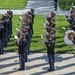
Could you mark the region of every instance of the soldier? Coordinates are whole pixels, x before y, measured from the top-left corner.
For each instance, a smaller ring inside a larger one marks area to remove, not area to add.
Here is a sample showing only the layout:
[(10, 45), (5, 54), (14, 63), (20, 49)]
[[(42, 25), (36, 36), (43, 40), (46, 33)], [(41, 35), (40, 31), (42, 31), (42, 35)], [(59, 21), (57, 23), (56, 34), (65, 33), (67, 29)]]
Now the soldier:
[(57, 10), (57, 0), (53, 0), (55, 1), (55, 10)]
[(51, 31), (48, 33), (55, 35), (56, 31), (56, 29), (55, 28), (51, 28)]
[(69, 20), (68, 18), (68, 22), (70, 23), (70, 28), (75, 31), (75, 13), (73, 13), (70, 18)]
[(22, 28), (22, 32), (23, 32), (27, 41), (27, 46), (25, 52), (25, 57), (26, 61), (24, 62), (27, 62), (27, 54), (29, 54), (29, 43), (28, 43), (30, 38), (28, 30), (29, 29), (28, 26), (23, 26)]
[(15, 41), (16, 43), (19, 48), (18, 47), (19, 58), (20, 64), (20, 68), (17, 70), (24, 70), (25, 68), (25, 61), (24, 52), (26, 48), (27, 44), (27, 39), (26, 41), (24, 33), (20, 32), (19, 37), (20, 35), (20, 39), (18, 43), (15, 39)]
[(12, 21), (13, 13), (10, 9), (9, 11), (7, 11), (8, 16), (9, 14), (10, 24), (10, 31), (9, 29), (10, 35), (9, 35), (11, 38), (12, 30)]
[(30, 29), (31, 33), (30, 31), (30, 36), (32, 39), (32, 33), (33, 27), (32, 20), (32, 16), (30, 11), (28, 11), (27, 16), (28, 14), (29, 22)]
[(35, 15), (34, 13), (34, 9), (32, 8), (31, 7), (32, 17), (32, 34), (34, 34), (33, 27)]
[(51, 11), (50, 16), (47, 16), (47, 20), (49, 23), (51, 19), (54, 19), (55, 21), (55, 17), (56, 15), (53, 11), (52, 13)]
[(0, 21), (0, 54), (3, 54), (4, 52), (4, 30), (3, 21)]
[(55, 28), (56, 23), (55, 22), (55, 21), (52, 17), (49, 23), (49, 26)]
[(10, 30), (11, 26), (10, 25), (10, 21), (9, 14), (4, 14), (7, 16), (6, 21), (7, 27), (8, 25), (7, 32), (7, 36), (8, 34), (7, 41), (8, 42), (10, 38)]
[[(28, 43), (28, 56), (30, 52), (30, 48), (31, 38), (31, 31), (30, 27), (28, 23), (28, 20), (24, 20), (23, 24), (23, 28), (25, 26), (27, 26), (28, 30), (28, 34), (29, 38)], [(27, 30), (26, 28), (25, 32)]]
[(32, 7), (31, 9), (32, 15), (31, 13), (32, 17), (32, 23), (34, 23), (35, 14), (34, 13), (34, 9)]
[(51, 12), (51, 18), (55, 19), (56, 14), (53, 12)]
[[(56, 39), (56, 34), (55, 36), (56, 30), (55, 28), (51, 28), (51, 31), (49, 33), (50, 36), (51, 34), (55, 37), (53, 41), (55, 43)], [(55, 54), (54, 55), (53, 53), (52, 58), (55, 63)], [(55, 44), (54, 44), (54, 45), (55, 45)]]
[(1, 19), (4, 23), (4, 46), (7, 46), (7, 27), (8, 27), (6, 23), (6, 15), (5, 14), (1, 16), (3, 17)]
[(48, 71), (54, 71), (54, 57), (53, 59), (54, 53), (54, 43), (55, 45), (54, 39), (55, 39), (54, 35), (50, 34), (50, 36), (46, 42), (45, 40), (45, 44), (47, 48), (47, 53), (49, 62), (50, 68), (49, 67)]

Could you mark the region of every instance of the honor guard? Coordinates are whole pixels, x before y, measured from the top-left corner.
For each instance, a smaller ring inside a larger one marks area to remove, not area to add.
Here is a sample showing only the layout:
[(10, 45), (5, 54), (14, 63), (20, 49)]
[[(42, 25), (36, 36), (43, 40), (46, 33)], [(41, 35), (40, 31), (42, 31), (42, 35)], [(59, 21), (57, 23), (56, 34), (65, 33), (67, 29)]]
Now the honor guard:
[(20, 32), (19, 37), (20, 39), (18, 43), (15, 39), (15, 41), (18, 47), (19, 59), (20, 64), (20, 68), (17, 70), (24, 70), (25, 68), (25, 55), (24, 57), (26, 47), (27, 45), (27, 39), (26, 41), (24, 33)]
[(32, 34), (34, 34), (33, 26), (34, 22), (35, 14), (34, 15), (34, 10), (35, 9), (31, 8), (32, 16)]
[(22, 32), (23, 32), (27, 41), (27, 45), (25, 53), (25, 57), (26, 61), (24, 62), (27, 62), (27, 56), (29, 53), (29, 42), (30, 38), (28, 30), (29, 29), (28, 26), (23, 26), (22, 28)]
[(4, 30), (3, 21), (0, 21), (0, 54), (3, 54), (4, 52)]
[(54, 43), (55, 45), (54, 40), (55, 39), (54, 35), (50, 34), (50, 36), (46, 42), (45, 40), (45, 44), (47, 48), (47, 52), (49, 63), (50, 67), (49, 67), (48, 71), (54, 71)]

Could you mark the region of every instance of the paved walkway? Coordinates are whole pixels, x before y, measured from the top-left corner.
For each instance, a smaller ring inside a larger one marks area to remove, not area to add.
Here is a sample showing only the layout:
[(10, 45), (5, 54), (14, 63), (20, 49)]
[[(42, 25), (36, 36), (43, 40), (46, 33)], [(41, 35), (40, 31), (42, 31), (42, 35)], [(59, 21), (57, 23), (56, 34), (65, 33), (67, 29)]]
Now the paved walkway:
[[(69, 11), (60, 11), (60, 8), (58, 3), (58, 7), (57, 11), (54, 11), (54, 0), (29, 0), (27, 6), (25, 10), (11, 10), (14, 12), (12, 13), (16, 15), (20, 15), (24, 14), (29, 10), (31, 9), (29, 8), (34, 8), (35, 10), (35, 14), (50, 14), (51, 11), (55, 12), (57, 15), (61, 15), (68, 14), (69, 16)], [(5, 14), (7, 11), (8, 10), (0, 9), (0, 14)]]
[[(22, 15), (26, 13), (26, 12), (30, 10), (28, 9), (24, 9), (26, 10), (12, 10), (14, 15)], [(69, 15), (70, 15), (70, 11), (63, 11), (57, 10), (59, 11), (52, 11), (54, 12), (58, 15), (66, 15), (64, 14)], [(41, 14), (50, 14), (51, 10), (50, 12), (45, 12), (39, 13), (35, 12), (36, 15)], [(0, 10), (0, 14), (5, 14), (7, 11), (8, 10)]]
[[(18, 14), (16, 15), (21, 14), (23, 14), (29, 10), (30, 8), (34, 8), (35, 12), (35, 14), (45, 14), (54, 10), (54, 0), (46, 0), (48, 1), (42, 0), (37, 0), (39, 1), (35, 0), (29, 0), (25, 10), (12, 10), (13, 12), (13, 14)], [(7, 10), (0, 10), (0, 14), (5, 14)]]
[(43, 14), (54, 10), (54, 0), (29, 0), (27, 5), (26, 9), (34, 8), (35, 9), (35, 13), (38, 14)]
[[(12, 13), (15, 15), (21, 15), (26, 13), (29, 9), (24, 9), (26, 10), (10, 10), (14, 12)], [(0, 9), (0, 14), (5, 14), (7, 11), (8, 10)]]
[(46, 53), (31, 53), (28, 57), (28, 62), (26, 64), (26, 70), (22, 71), (18, 71), (16, 70), (20, 67), (19, 66), (18, 54), (11, 52), (13, 53), (8, 52), (8, 53), (3, 54), (5, 55), (0, 55), (0, 75), (75, 75), (75, 59), (74, 54), (56, 54), (55, 57), (56, 60), (55, 65), (55, 71), (53, 72), (48, 72), (47, 69), (49, 68), (48, 61)]

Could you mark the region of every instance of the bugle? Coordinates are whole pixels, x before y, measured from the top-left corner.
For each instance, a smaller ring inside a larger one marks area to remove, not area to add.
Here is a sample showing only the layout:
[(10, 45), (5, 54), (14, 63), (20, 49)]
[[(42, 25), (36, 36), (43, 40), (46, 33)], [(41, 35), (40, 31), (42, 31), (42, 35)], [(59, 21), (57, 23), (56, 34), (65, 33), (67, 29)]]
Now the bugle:
[(16, 35), (14, 35), (15, 43), (16, 41), (18, 45), (19, 44), (20, 38)]

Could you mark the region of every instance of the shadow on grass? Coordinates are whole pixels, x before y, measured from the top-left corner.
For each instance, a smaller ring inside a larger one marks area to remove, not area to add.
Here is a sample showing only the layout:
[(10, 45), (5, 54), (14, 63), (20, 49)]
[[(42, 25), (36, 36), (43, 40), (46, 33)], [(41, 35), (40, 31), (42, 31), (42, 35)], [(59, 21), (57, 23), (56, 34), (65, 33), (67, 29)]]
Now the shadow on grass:
[(66, 53), (71, 54), (75, 54), (74, 50), (63, 50), (59, 49), (61, 50), (56, 50), (56, 53), (62, 53), (60, 54), (65, 53), (68, 54)]
[(37, 43), (39, 41), (37, 40), (31, 40), (31, 42)]
[(60, 45), (55, 44), (56, 49), (57, 48), (61, 48), (67, 46), (64, 44), (58, 44)]
[(14, 42), (14, 38), (11, 38), (9, 42)]
[(14, 41), (14, 36), (12, 35), (9, 42), (7, 43), (7, 47), (4, 48), (4, 51), (7, 52), (14, 52), (18, 50), (18, 47), (16, 45)]
[(36, 53), (45, 52), (46, 50), (46, 48), (43, 48), (39, 49), (31, 50), (31, 52)]
[(57, 39), (64, 37), (62, 36), (56, 36)]
[(62, 53), (60, 54), (64, 53), (67, 53), (69, 51), (65, 50), (61, 50), (63, 51), (60, 50), (55, 52), (58, 53)]
[(75, 54), (75, 49), (71, 49), (66, 52), (69, 53)]
[(6, 45), (9, 47), (17, 46), (16, 45), (13, 41), (13, 43)]
[(10, 49), (8, 48), (3, 50), (6, 52), (14, 52), (18, 51), (18, 50), (17, 46), (15, 49), (14, 47)]
[(74, 51), (75, 49), (68, 49), (68, 51)]
[(64, 40), (60, 40), (58, 41), (57, 39), (56, 43), (64, 42)]
[(29, 2), (22, 1), (21, 3), (26, 4)]
[(33, 38), (40, 38), (42, 36), (33, 36)]

